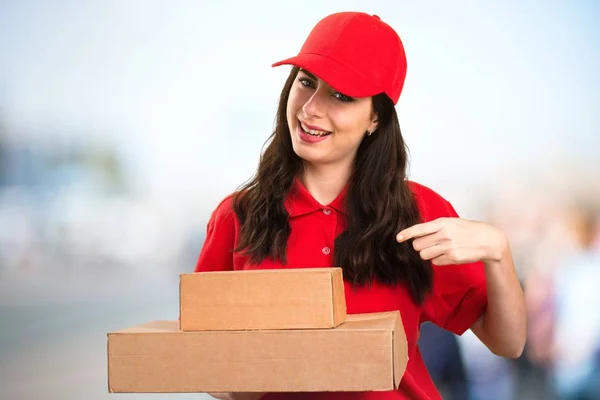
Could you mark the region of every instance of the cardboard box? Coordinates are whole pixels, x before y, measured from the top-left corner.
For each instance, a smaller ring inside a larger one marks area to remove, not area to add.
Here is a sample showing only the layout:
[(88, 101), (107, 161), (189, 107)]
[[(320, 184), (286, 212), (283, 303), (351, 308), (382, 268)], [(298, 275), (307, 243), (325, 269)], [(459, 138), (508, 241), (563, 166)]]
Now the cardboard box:
[(209, 330), (247, 330), (333, 328), (342, 323), (346, 317), (346, 307), (342, 268), (303, 268), (297, 269), (255, 270), (191, 273), (180, 275), (180, 329), (186, 331)]
[(397, 388), (404, 373), (407, 361), (407, 342), (400, 315), (398, 311), (382, 313), (349, 315), (347, 321), (334, 329), (311, 330), (227, 331), (200, 331), (186, 332), (179, 330), (177, 321), (157, 321), (108, 334), (108, 379), (110, 392), (146, 393), (203, 392), (300, 392), (323, 391), (383, 391)]

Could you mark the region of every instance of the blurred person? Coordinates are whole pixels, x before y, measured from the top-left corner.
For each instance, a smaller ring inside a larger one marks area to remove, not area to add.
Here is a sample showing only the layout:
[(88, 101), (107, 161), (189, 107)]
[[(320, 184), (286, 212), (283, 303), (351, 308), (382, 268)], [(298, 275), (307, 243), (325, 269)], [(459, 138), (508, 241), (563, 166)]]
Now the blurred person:
[(461, 400), (470, 399), (467, 377), (459, 344), (456, 335), (429, 322), (426, 322), (420, 326), (419, 347), (425, 365), (433, 381), (440, 390), (440, 394), (447, 400)]
[(551, 388), (559, 399), (600, 399), (600, 250), (594, 245), (598, 232), (598, 214), (583, 206), (570, 213), (567, 225), (574, 239), (572, 248), (562, 256), (552, 277), (551, 284), (546, 292), (548, 309), (552, 317), (552, 327), (548, 331), (549, 337), (546, 355), (550, 371), (550, 380)]
[(262, 156), (255, 176), (238, 190), (221, 201), (211, 215), (195, 271), (265, 269), (342, 266), (344, 272), (347, 309), (350, 314), (400, 310), (407, 337), (409, 362), (398, 390), (386, 392), (338, 393), (235, 393), (211, 394), (217, 399), (441, 399), (440, 395), (427, 370), (417, 343), (422, 322), (430, 322), (459, 336), (470, 328), (488, 348), (500, 356), (514, 358), (521, 354), (525, 339), (525, 316), (523, 294), (517, 278), (508, 241), (503, 231), (487, 223), (460, 218), (450, 203), (433, 190), (407, 178), (407, 151), (401, 132), (395, 107), (402, 91), (406, 74), (406, 59), (403, 44), (397, 33), (377, 16), (356, 12), (343, 12), (327, 16), (314, 27), (297, 55), (272, 65), (291, 65), (291, 71), (281, 92), (274, 131)]
[(543, 392), (546, 399), (552, 391), (549, 386), (549, 370), (552, 360), (551, 350), (554, 326), (554, 312), (552, 279), (547, 264), (543, 267), (536, 264), (528, 270), (525, 288), (528, 336), (527, 343), (524, 350), (525, 356), (520, 365), (520, 376), (527, 379), (529, 385), (533, 385), (538, 393)]
[(548, 308), (541, 293), (549, 288), (546, 283), (552, 261), (559, 250), (556, 241), (560, 229), (552, 228), (558, 219), (556, 199), (548, 196), (537, 188), (533, 193), (529, 182), (529, 191), (525, 193), (520, 185), (510, 185), (500, 190), (500, 194), (496, 195), (489, 214), (484, 217), (489, 222), (504, 229), (510, 239), (514, 262), (525, 292), (526, 302), (528, 337), (523, 356), (514, 361), (495, 356), (481, 344), (474, 335), (465, 334), (459, 340), (463, 353), (470, 389), (473, 394), (472, 399), (547, 399), (547, 372), (544, 360), (544, 351), (548, 346)]
[(552, 343), (554, 332), (554, 321), (555, 313), (554, 300), (553, 275), (559, 260), (567, 250), (573, 248), (574, 240), (567, 230), (565, 222), (567, 218), (564, 201), (547, 195), (547, 201), (537, 201), (538, 213), (545, 216), (536, 230), (533, 234), (534, 240), (529, 242), (529, 252), (523, 261), (525, 274), (524, 286), (526, 303), (528, 338), (524, 351), (525, 357), (519, 358), (519, 376), (525, 390), (533, 391), (541, 398), (547, 398), (552, 395), (553, 391), (549, 383), (551, 378), (550, 369), (552, 362)]
[(522, 393), (517, 391), (517, 373), (515, 360), (500, 357), (490, 352), (488, 348), (470, 331), (467, 332), (457, 339), (461, 350), (466, 375), (468, 382), (469, 400), (508, 400), (524, 398), (531, 399), (535, 399), (535, 397), (519, 397)]

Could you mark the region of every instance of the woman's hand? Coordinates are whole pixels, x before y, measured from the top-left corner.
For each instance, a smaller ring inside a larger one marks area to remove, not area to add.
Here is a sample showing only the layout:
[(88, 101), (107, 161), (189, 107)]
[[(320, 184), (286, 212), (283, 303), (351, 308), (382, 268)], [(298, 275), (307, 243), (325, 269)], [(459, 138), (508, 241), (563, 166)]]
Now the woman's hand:
[(429, 260), (435, 265), (442, 265), (461, 264), (479, 261), (500, 261), (507, 251), (509, 246), (506, 235), (499, 229), (487, 223), (456, 218), (441, 218), (428, 222), (414, 225), (399, 232), (396, 237), (398, 242), (414, 239), (413, 244), (414, 249), (419, 252), (422, 259)]

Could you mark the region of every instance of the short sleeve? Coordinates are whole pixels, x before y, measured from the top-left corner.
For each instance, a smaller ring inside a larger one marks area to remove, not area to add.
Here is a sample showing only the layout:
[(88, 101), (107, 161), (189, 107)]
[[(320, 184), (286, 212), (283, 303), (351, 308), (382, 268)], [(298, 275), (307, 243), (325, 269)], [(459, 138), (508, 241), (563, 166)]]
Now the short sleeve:
[[(476, 262), (460, 265), (438, 266), (432, 265), (433, 269), (434, 281), (432, 294), (426, 300), (424, 306), (423, 321), (430, 321), (438, 326), (456, 334), (461, 335), (477, 321), (485, 311), (487, 307), (487, 290), (484, 266), (482, 262)], [(417, 185), (413, 190), (424, 222), (443, 217), (458, 217), (457, 213), (451, 204), (438, 194), (423, 186)]]
[(230, 195), (222, 201), (212, 213), (207, 224), (206, 236), (195, 267), (195, 272), (220, 271), (233, 270), (233, 251), (236, 241), (236, 217), (232, 207), (232, 196)]
[(425, 314), (431, 322), (458, 335), (462, 335), (467, 330), (477, 321), (487, 308), (487, 294), (484, 268), (482, 262), (451, 266), (434, 266), (434, 286), (433, 293), (425, 305)]

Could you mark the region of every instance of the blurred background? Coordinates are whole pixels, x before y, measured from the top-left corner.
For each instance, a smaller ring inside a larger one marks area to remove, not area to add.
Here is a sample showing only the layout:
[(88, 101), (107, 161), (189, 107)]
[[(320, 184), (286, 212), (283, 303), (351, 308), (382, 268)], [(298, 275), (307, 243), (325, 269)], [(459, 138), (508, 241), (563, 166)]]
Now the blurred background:
[(272, 130), (279, 92), (290, 69), (269, 67), (272, 62), (296, 54), (313, 24), (330, 12), (356, 10), (377, 14), (396, 29), (405, 42), (409, 68), (405, 88), (397, 108), (411, 155), (411, 178), (433, 188), (453, 203), (463, 217), (489, 221), (507, 230), (527, 299), (530, 332), (525, 354), (515, 362), (495, 357), (469, 333), (457, 339), (426, 325), (420, 342), (432, 373), (447, 399), (521, 399), (594, 398), (600, 379), (600, 265), (599, 257), (600, 165), (600, 5), (592, 0), (547, 2), (341, 1), (324, 2), (103, 0), (72, 1), (0, 0), (0, 399), (31, 399), (208, 398), (204, 395), (109, 395), (106, 374), (106, 333), (153, 319), (178, 318), (178, 273), (192, 271), (203, 241), (207, 219), (220, 200), (253, 175), (264, 142)]

